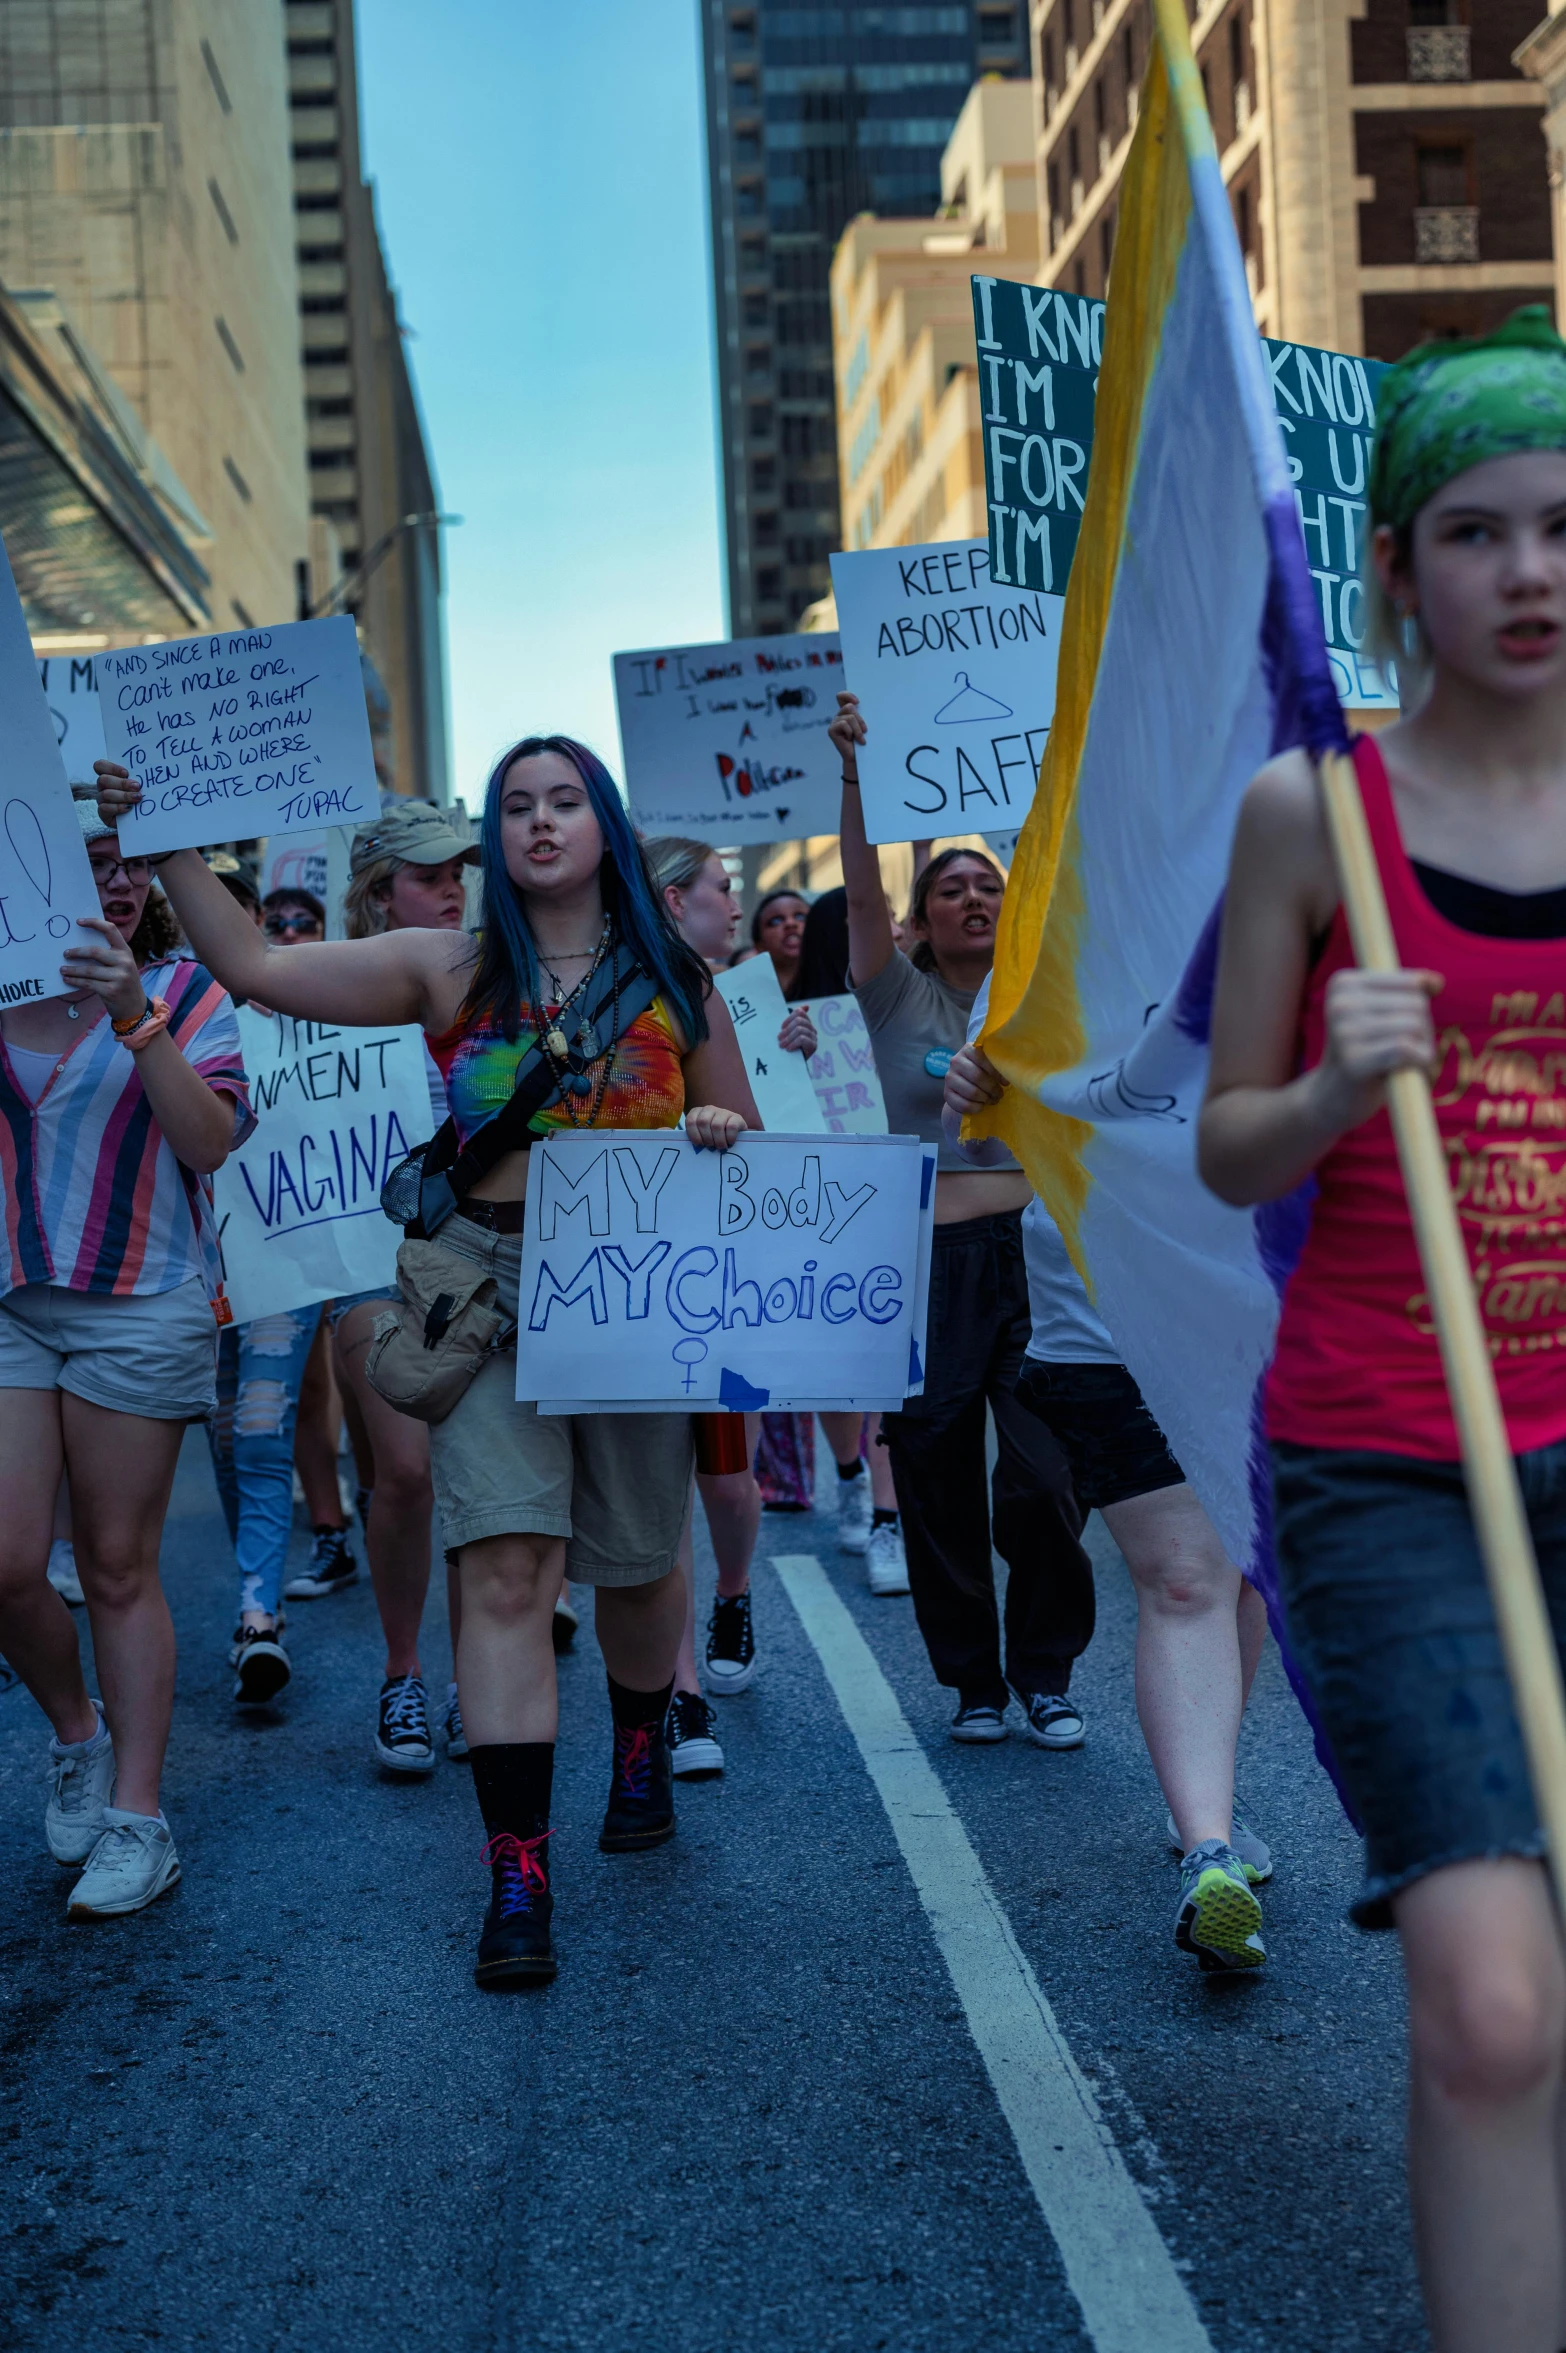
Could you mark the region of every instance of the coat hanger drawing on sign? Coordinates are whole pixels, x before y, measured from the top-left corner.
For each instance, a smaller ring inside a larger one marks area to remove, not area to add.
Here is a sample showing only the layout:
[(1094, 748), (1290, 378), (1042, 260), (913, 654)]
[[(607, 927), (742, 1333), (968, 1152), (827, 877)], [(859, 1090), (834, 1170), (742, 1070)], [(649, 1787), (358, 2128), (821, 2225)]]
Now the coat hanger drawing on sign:
[(961, 670), (954, 674), (958, 691), (933, 715), (936, 723), (958, 724), (978, 720), (1009, 718), (1014, 715), (1011, 707), (984, 691), (972, 685), (967, 672)]

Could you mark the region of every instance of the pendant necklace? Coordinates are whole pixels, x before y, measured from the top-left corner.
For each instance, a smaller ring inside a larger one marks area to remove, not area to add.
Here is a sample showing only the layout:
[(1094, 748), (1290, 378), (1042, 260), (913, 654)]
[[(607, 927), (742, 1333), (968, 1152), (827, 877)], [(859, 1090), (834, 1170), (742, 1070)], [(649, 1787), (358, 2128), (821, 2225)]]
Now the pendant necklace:
[[(602, 962), (612, 931), (611, 919), (607, 914), (589, 969), (570, 992), (565, 991), (559, 977), (545, 962), (542, 967), (554, 989), (556, 1002), (553, 1018), (548, 1029), (542, 1032), (542, 1043), (555, 1064), (568, 1063), (571, 1053), (571, 1045), (564, 1026), (565, 1015), (590, 984)], [(584, 1061), (594, 1060), (598, 1053), (598, 1040), (592, 1025), (584, 1020), (578, 1027), (577, 1044)], [(573, 1081), (574, 1092), (587, 1092), (586, 1088)]]

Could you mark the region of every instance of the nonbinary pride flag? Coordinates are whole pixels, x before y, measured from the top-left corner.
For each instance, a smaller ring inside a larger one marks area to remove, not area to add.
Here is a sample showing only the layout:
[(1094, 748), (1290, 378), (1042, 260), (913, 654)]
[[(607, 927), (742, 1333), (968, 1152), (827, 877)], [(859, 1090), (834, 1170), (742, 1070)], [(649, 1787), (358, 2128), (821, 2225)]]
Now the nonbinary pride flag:
[(1005, 1137), (1051, 1212), (1124, 1358), (1233, 1557), (1262, 1590), (1279, 1627), (1258, 1390), (1272, 1350), (1280, 1291), (1304, 1233), (1304, 1196), (1255, 1215), (1227, 1208), (1203, 1188), (1194, 1169), (1220, 900), (1239, 800), (1251, 775), (1274, 752), (1301, 744), (1314, 754), (1346, 747), (1285, 453), (1181, 0), (1154, 0), (1157, 39), (1122, 185), (1087, 504), (1063, 613), (1055, 719), (1005, 902), (983, 1048), (1012, 1083), (1002, 1103), (969, 1130)]

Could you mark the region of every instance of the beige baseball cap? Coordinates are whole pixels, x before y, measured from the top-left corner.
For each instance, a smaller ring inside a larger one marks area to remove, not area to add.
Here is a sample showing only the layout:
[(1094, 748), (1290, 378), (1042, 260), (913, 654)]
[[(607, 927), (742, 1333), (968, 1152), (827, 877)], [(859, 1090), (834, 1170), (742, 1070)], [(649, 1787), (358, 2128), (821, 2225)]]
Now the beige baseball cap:
[(469, 863), (479, 863), (480, 851), (459, 816), (426, 802), (411, 799), (386, 810), (355, 832), (350, 851), (350, 872), (356, 874), (369, 865), (386, 857), (421, 865), (440, 864), (457, 857)]

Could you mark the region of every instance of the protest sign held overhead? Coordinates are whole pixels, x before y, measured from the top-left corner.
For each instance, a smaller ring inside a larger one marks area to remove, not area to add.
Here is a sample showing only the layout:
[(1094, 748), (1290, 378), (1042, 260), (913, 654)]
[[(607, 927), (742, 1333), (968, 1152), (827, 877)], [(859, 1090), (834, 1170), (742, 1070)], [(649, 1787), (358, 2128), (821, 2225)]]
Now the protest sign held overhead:
[(844, 684), (858, 697), (870, 734), (857, 760), (867, 836), (874, 844), (956, 833), (1015, 833), (1030, 809), (1052, 713), (1063, 597), (994, 582), (985, 541), (973, 540), (832, 555), (831, 567), (844, 655)]
[(900, 1400), (914, 1378), (923, 1149), (916, 1138), (746, 1136), (726, 1153), (701, 1151), (676, 1132), (635, 1130), (553, 1135), (535, 1144), (530, 1157), (518, 1311), (518, 1398), (665, 1403), (670, 1407), (763, 1409), (774, 1396), (805, 1405), (831, 1388), (826, 1403)]
[(98, 697), (95, 664), (92, 656), (72, 655), (41, 658), (36, 663), (68, 781), (73, 785), (94, 782), (94, 762), (107, 757)]
[(59, 746), (9, 565), (0, 549), (0, 1008), (66, 994), (59, 963), (81, 917), (99, 918), (101, 910)]
[(889, 1125), (868, 1029), (856, 998), (850, 993), (809, 1000), (804, 1006), (818, 1030), (818, 1050), (807, 1068), (829, 1133), (886, 1134)]
[[(1009, 280), (977, 276), (972, 279), (993, 577), (1063, 593), (1081, 525), (1105, 323), (1103, 303)], [(1376, 394), (1386, 363), (1305, 346), (1262, 339), (1269, 385), (1282, 432), (1337, 692), (1349, 707), (1396, 709), (1396, 694), (1362, 650), (1364, 622), (1361, 576), (1367, 508), (1365, 496)]]
[(415, 1025), (370, 1029), (326, 1026), (245, 1006), (239, 1009), (242, 1049), (258, 1123), (252, 1136), (232, 1153), (213, 1181), (228, 1296), (237, 1322), (295, 1309), (320, 1300), (393, 1282), (399, 1233), (380, 1209), (379, 1190), (391, 1168), (434, 1131), (422, 1033)]
[(643, 835), (682, 834), (725, 844), (798, 838), (837, 830), (840, 765), (825, 732), (843, 676), (838, 637), (827, 633), (761, 638), (615, 654), (613, 668), (627, 793), (634, 822)]
[(142, 803), (119, 827), (126, 849), (150, 854), (232, 838), (318, 830), (329, 825), (356, 825), (377, 814), (379, 802), (356, 631), (350, 616), (240, 630), (105, 653), (96, 658), (98, 689), (107, 749), (141, 787)]
[(789, 1011), (770, 957), (758, 955), (733, 970), (716, 974), (714, 982), (730, 1011), (752, 1089), (765, 1129), (786, 1132), (826, 1132), (827, 1125), (804, 1055), (778, 1047), (778, 1033)]

